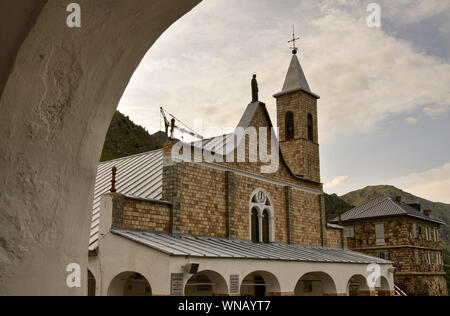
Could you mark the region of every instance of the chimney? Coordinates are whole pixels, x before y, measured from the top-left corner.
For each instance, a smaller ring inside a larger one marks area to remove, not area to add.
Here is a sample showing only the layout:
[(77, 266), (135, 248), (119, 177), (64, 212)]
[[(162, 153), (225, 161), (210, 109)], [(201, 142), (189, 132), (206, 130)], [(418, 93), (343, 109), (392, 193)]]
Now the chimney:
[(117, 170), (116, 166), (113, 166), (112, 169), (112, 176), (110, 192), (112, 193), (116, 193), (116, 186), (115, 188), (116, 180), (116, 176)]
[(424, 209), (424, 213), (425, 215), (430, 216), (432, 211), (430, 210), (432, 209)]
[(402, 199), (401, 195), (397, 195), (395, 198), (396, 202), (400, 202), (399, 203), (403, 200)]
[(339, 225), (342, 226), (342, 214), (340, 211), (339, 216)]

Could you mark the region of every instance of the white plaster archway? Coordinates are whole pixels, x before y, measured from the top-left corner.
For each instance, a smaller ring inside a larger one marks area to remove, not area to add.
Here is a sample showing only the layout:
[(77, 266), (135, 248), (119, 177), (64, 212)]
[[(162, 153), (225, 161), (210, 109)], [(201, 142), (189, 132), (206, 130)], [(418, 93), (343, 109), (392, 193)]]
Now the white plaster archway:
[[(78, 263), (82, 271), (86, 271), (90, 214), (96, 169), (109, 123), (126, 86), (144, 55), (163, 32), (174, 22), (195, 6), (201, 0), (151, 0), (101, 1), (77, 0), (82, 9), (82, 27), (70, 29), (66, 25), (66, 7), (71, 1), (31, 0), (26, 5), (21, 1), (2, 1), (0, 18), (11, 39), (0, 56), (0, 109), (2, 113), (0, 119), (0, 240), (0, 295), (81, 295), (87, 293), (86, 273), (82, 273), (82, 288), (67, 288), (66, 283), (66, 267), (71, 263)], [(25, 23), (14, 23), (14, 13), (32, 10)]]
[(123, 272), (118, 275), (112, 279), (109, 285), (107, 295), (110, 296), (151, 296), (152, 294), (151, 286), (149, 282), (142, 274), (134, 272)]
[(294, 296), (328, 296), (337, 295), (336, 284), (332, 277), (328, 274), (324, 272), (310, 272), (303, 275), (299, 280), (294, 290)]
[(242, 296), (263, 296), (276, 295), (281, 293), (279, 280), (275, 275), (270, 272), (266, 271), (256, 271), (249, 274), (242, 280), (240, 288), (240, 292)]
[(225, 296), (229, 294), (227, 283), (225, 279), (222, 275), (217, 272), (210, 270), (205, 270), (198, 273), (194, 275), (186, 282), (184, 294), (187, 296)]
[(347, 286), (347, 295), (350, 296), (369, 296), (372, 289), (370, 289), (367, 283), (367, 279), (363, 275), (357, 274), (358, 275), (353, 275), (349, 280)]

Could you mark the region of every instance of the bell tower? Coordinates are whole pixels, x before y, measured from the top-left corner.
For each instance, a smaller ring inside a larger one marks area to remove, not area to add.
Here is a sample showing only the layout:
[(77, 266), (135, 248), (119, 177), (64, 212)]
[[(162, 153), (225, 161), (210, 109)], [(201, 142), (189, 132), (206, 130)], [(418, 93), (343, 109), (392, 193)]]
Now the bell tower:
[(317, 100), (321, 98), (312, 92), (309, 86), (297, 56), (297, 49), (294, 42), (299, 38), (294, 38), (293, 54), (283, 87), (281, 92), (274, 95), (277, 105), (277, 119), (279, 130), (279, 141), (282, 154), (291, 171), (296, 175), (315, 182), (320, 182), (320, 166), (319, 155)]

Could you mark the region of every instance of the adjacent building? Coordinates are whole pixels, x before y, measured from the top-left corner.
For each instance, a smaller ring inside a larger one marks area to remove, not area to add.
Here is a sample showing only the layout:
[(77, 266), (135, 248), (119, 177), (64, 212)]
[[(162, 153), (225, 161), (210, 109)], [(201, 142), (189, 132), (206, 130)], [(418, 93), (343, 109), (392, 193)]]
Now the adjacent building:
[(393, 197), (382, 195), (353, 209), (330, 221), (344, 226), (344, 240), (349, 249), (373, 256), (392, 261), (395, 268), (394, 280), (396, 285), (408, 295), (419, 296), (447, 296), (447, 289), (442, 252), (440, 245), (440, 236), (441, 226), (445, 224), (443, 221), (431, 215), (431, 210), (421, 208), (420, 203), (403, 201), (401, 196)]

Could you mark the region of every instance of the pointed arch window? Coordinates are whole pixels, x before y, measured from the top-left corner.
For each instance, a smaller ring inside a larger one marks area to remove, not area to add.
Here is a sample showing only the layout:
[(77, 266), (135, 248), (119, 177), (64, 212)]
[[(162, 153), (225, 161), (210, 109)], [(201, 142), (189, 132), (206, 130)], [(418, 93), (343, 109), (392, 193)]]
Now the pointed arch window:
[(309, 113), (308, 116), (307, 120), (308, 132), (308, 140), (313, 141), (314, 141), (314, 130), (313, 121), (313, 117), (311, 113)]
[(269, 243), (274, 241), (274, 216), (273, 205), (271, 200), (268, 194), (264, 189), (258, 189), (253, 192), (249, 203), (250, 215), (250, 238), (252, 242)]
[(295, 136), (294, 123), (294, 116), (293, 112), (289, 112), (291, 111), (287, 112), (285, 118), (286, 136), (286, 140), (293, 140)]

